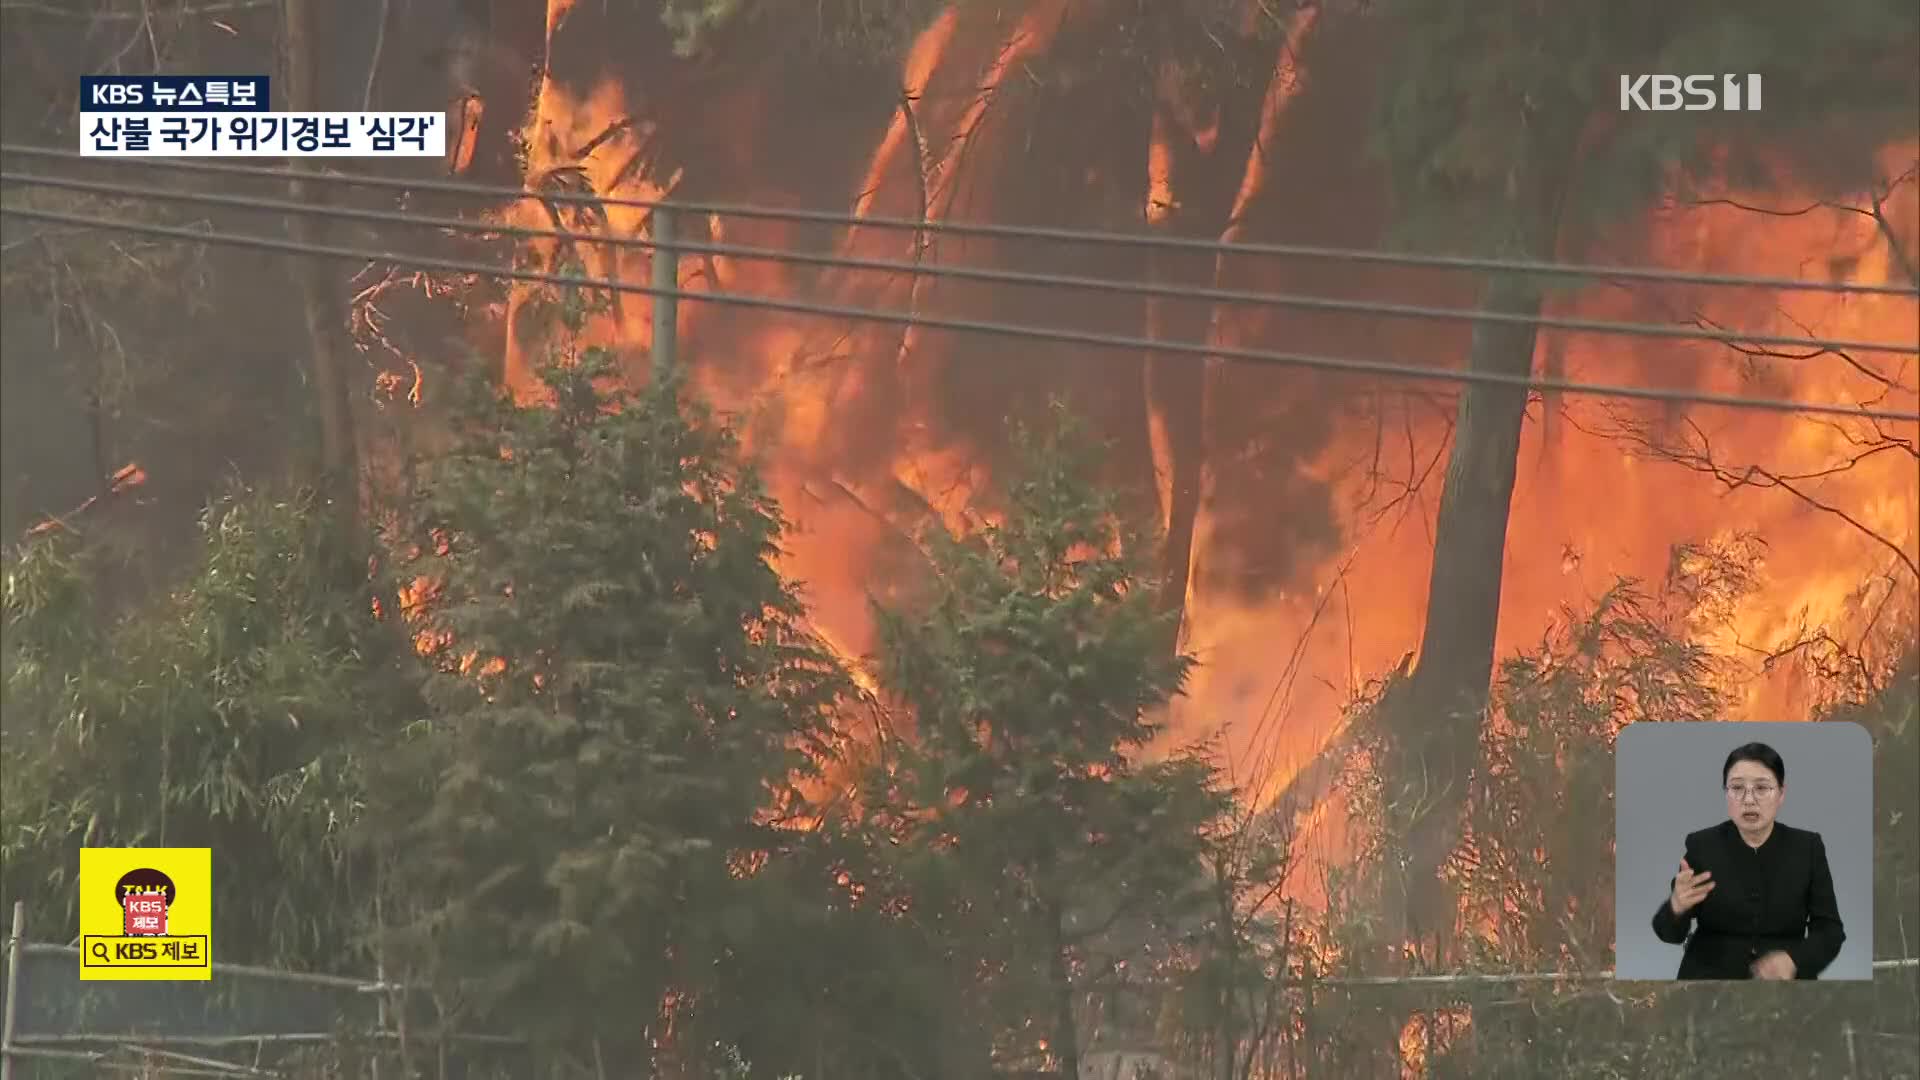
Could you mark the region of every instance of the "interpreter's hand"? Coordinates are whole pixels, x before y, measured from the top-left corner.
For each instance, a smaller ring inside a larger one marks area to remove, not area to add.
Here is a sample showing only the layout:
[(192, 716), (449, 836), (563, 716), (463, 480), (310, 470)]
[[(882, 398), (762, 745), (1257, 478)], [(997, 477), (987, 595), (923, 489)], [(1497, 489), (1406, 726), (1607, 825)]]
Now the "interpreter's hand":
[(1683, 916), (1700, 903), (1715, 887), (1710, 872), (1694, 873), (1684, 858), (1673, 883), (1669, 905), (1676, 916)]
[(1774, 981), (1789, 981), (1795, 979), (1797, 972), (1797, 966), (1791, 956), (1783, 951), (1773, 951), (1762, 956), (1752, 964), (1751, 969), (1754, 979)]

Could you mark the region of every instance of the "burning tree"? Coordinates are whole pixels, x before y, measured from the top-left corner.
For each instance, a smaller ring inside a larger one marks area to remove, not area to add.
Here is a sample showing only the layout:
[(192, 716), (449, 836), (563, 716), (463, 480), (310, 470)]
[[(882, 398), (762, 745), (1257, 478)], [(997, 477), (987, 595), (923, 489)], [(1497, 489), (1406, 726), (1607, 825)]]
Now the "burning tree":
[[(1568, 242), (1633, 209), (1706, 160), (1748, 174), (1783, 159), (1843, 161), (1852, 178), (1869, 174), (1884, 140), (1910, 132), (1914, 75), (1905, 61), (1916, 41), (1911, 10), (1871, 0), (1846, 5), (1843, 16), (1809, 22), (1794, 5), (1700, 4), (1679, 12), (1653, 3), (1630, 9), (1519, 5), (1474, 8), (1418, 1), (1390, 6), (1402, 48), (1385, 97), (1381, 141), (1413, 224), (1426, 234), (1457, 238), (1464, 223), (1477, 251), (1543, 261), (1570, 254)], [(1509, 517), (1528, 394), (1521, 387), (1481, 385), (1464, 389), (1434, 535), (1434, 554), (1419, 660), (1395, 721), (1406, 741), (1387, 766), (1404, 781), (1438, 793), (1413, 824), (1407, 895), (1442, 924), (1448, 904), (1434, 894), (1435, 873), (1459, 837), (1459, 811), (1474, 770), (1494, 661)], [(1670, 114), (1659, 119), (1622, 115), (1609, 95), (1613, 73), (1719, 70), (1736, 57), (1751, 70), (1777, 57), (1789, 87), (1762, 112)], [(1476, 329), (1466, 366), (1473, 371), (1525, 376), (1534, 369), (1537, 333), (1529, 324), (1483, 324)], [(1511, 274), (1489, 277), (1479, 306), (1505, 315), (1538, 316), (1547, 294), (1543, 282)]]
[[(1363, 1073), (1419, 1059), (1430, 1070), (1568, 1072), (1632, 1042), (1645, 1072), (1703, 1064), (1674, 1025), (1622, 1030), (1647, 1002), (1314, 988), (1329, 971), (1604, 963), (1604, 870), (1565, 855), (1606, 831), (1577, 805), (1604, 786), (1604, 742), (1623, 719), (1705, 715), (1742, 691), (1706, 654), (1812, 669), (1818, 689), (1884, 729), (1882, 857), (1896, 883), (1880, 912), (1911, 912), (1913, 835), (1911, 640), (1858, 646), (1912, 607), (1914, 439), (1899, 428), (1619, 410), (1597, 426), (1559, 400), (1496, 387), (1440, 395), (1148, 354), (1114, 370), (1060, 350), (967, 352), (916, 327), (878, 333), (684, 304), (685, 381), (629, 398), (604, 379), (645, 351), (650, 300), (630, 296), (553, 322), (546, 292), (456, 283), (476, 338), (504, 329), (505, 381), (544, 406), (453, 412), (467, 442), (429, 463), (423, 497), (392, 492), (431, 589), (406, 593), (426, 656), (404, 656), (368, 613), (360, 561), (312, 539), (311, 507), (214, 515), (177, 596), (112, 629), (59, 620), (103, 599), (37, 546), (8, 570), (7, 877), (55, 882), (34, 903), (59, 908), (67, 848), (84, 836), (141, 841), (147, 824), (98, 779), (139, 786), (141, 764), (162, 761), (165, 830), (210, 831), (248, 854), (250, 874), (341, 902), (288, 936), (262, 893), (242, 935), (254, 959), (353, 955), (362, 873), (330, 831), (372, 798), (393, 958), (443, 989), (449, 1019), (512, 1009), (542, 1041), (689, 1070), (717, 1043), (754, 1074), (975, 1080), (997, 1048), (1069, 1064), (1162, 1003), (1160, 1035), (1215, 1077)], [(553, 192), (833, 205), (926, 225), (815, 242), (795, 226), (682, 216), (682, 239), (982, 262), (1149, 281), (1382, 294), (1410, 279), (1335, 269), (1256, 270), (1207, 254), (1059, 254), (964, 243), (933, 228), (966, 214), (1186, 236), (1373, 247), (1383, 219), (1455, 225), (1446, 248), (1603, 262), (1642, 242), (1664, 263), (1772, 273), (1813, 258), (1839, 279), (1913, 268), (1911, 186), (1854, 151), (1911, 133), (1911, 10), (1863, 0), (1809, 14), (1790, 5), (1243, 4), (1190, 2), (461, 4), (457, 27), (420, 26), (434, 5), (398, 5), (400, 30), (436, 40), (469, 122), (449, 169)], [(1613, 381), (1848, 400), (1912, 401), (1911, 368), (1854, 355), (1754, 351), (1682, 371), (1696, 350), (1575, 349), (1525, 328), (1358, 330), (1137, 295), (1078, 304), (713, 256), (681, 258), (681, 285), (1040, 321), (1325, 351), (1465, 355), (1475, 371), (1561, 374), (1586, 359)], [(192, 431), (257, 408), (186, 409), (172, 399), (244, 400), (260, 366), (219, 368), (170, 307), (148, 320), (109, 305), (158, 266), (151, 249), (44, 234), (8, 250), (8, 303), (29, 295), (88, 343), (94, 482), (118, 461), (104, 417)], [(1008, 484), (996, 429), (974, 424), (1061, 385), (1097, 385), (1097, 423), (1125, 434), (1102, 476), (1153, 481), (1159, 535), (1133, 537), (1065, 455)], [(1257, 813), (1329, 735), (1346, 696), (1371, 783), (1353, 796), (1384, 868), (1336, 880), (1322, 921), (1291, 856), (1293, 811), (1323, 822), (1338, 796)], [(807, 773), (868, 716), (831, 698), (840, 674), (800, 628), (814, 621), (845, 655), (867, 650), (864, 592), (924, 586), (925, 607), (887, 601), (885, 649), (904, 738), (875, 734), (876, 784), (828, 808)], [(85, 32), (92, 67), (161, 60), (206, 14), (122, 0), (87, 22), (44, 4), (9, 13), (7, 75), (71, 91), (34, 43)], [(1721, 599), (1609, 592), (1620, 573), (1652, 579), (1672, 542), (1762, 524), (1742, 566), (1801, 627), (1734, 625)], [(1667, 193), (1803, 188), (1844, 211), (1891, 253), (1836, 252), (1826, 236), (1640, 218)], [(518, 264), (644, 281), (647, 255), (595, 241), (646, 233), (648, 214), (612, 203), (564, 214), (553, 200), (499, 215), (571, 234), (518, 252)], [(1623, 118), (1611, 109), (1618, 72), (1765, 68), (1767, 113)], [(1511, 316), (1621, 302), (1626, 317), (1732, 325), (1680, 299), (1498, 276), (1481, 283), (1481, 305)], [(330, 471), (397, 468), (343, 412), (339, 367), (294, 403)], [(450, 285), (393, 273), (363, 293), (356, 325), (370, 356), (433, 367), (432, 335), (394, 332), (398, 282), (443, 299)], [(1227, 761), (1254, 748), (1235, 812), (1192, 759), (1155, 763), (1150, 738), (1219, 732)], [(668, 403), (685, 392), (731, 409), (802, 528), (789, 531), (718, 429)], [(410, 51), (378, 35), (372, 53), (324, 57), (403, 98)], [(931, 563), (876, 558), (926, 508), (947, 518)], [(326, 289), (287, 335), (339, 353)], [(1846, 300), (1833, 320), (1905, 329), (1912, 310)], [(106, 393), (140, 350), (173, 354), (134, 393)], [(1726, 1002), (1693, 1018), (1725, 1042), (1728, 1020), (1787, 1015)], [(1533, 438), (1550, 513), (1518, 514)], [(1408, 651), (1419, 657), (1376, 701), (1354, 685)], [(270, 36), (270, 5), (252, 11), (205, 34)], [(1361, 166), (1367, 104), (1392, 188)], [(252, 305), (198, 277), (187, 292), (226, 313)], [(1827, 327), (1770, 296), (1740, 314)], [(1897, 1016), (1859, 995), (1824, 1019)], [(1803, 1059), (1829, 1068), (1839, 1053), (1810, 1026)], [(1597, 436), (1577, 455), (1557, 441), (1561, 424)], [(1345, 643), (1307, 640), (1345, 614)], [(1438, 513), (1423, 502), (1450, 451)], [(52, 94), (8, 93), (10, 117)], [(183, 753), (208, 779), (181, 791)], [(537, 363), (556, 339), (575, 367)], [(1759, 499), (1709, 504), (1714, 485)], [(1305, 627), (1285, 664), (1272, 644)], [(1677, 464), (1652, 478), (1620, 462)]]
[[(416, 733), (395, 743), (373, 828), (393, 874), (388, 912), (397, 956), (443, 991), (446, 1024), (483, 1016), (514, 1024), (549, 1049), (617, 1062), (676, 1061), (692, 1069), (707, 1049), (684, 1044), (682, 1029), (709, 982), (698, 928), (740, 896), (736, 859), (783, 848), (780, 831), (762, 813), (803, 803), (796, 786), (823, 753), (831, 703), (845, 684), (833, 660), (802, 631), (797, 594), (769, 565), (783, 522), (750, 470), (734, 467), (732, 435), (683, 402), (671, 378), (631, 398), (601, 388), (613, 372), (604, 352), (559, 353), (544, 374), (551, 407), (490, 400), (466, 417), (463, 445), (428, 464), (410, 521), (421, 554), (415, 569), (433, 584), (414, 621), (435, 668), (425, 687), (429, 708)], [(561, 322), (577, 327), (582, 304), (563, 298)]]
[(1086, 1052), (1084, 999), (1109, 988), (1129, 964), (1148, 965), (1155, 937), (1187, 919), (1200, 901), (1201, 830), (1224, 810), (1209, 767), (1192, 757), (1151, 760), (1143, 754), (1162, 729), (1155, 717), (1182, 685), (1192, 659), (1166, 652), (1166, 622), (1147, 563), (1152, 541), (1117, 512), (1115, 497), (1090, 483), (1095, 446), (1064, 424), (1037, 439), (1016, 437), (1028, 464), (1011, 482), (1005, 521), (966, 538), (937, 534), (932, 541), (935, 571), (924, 606), (882, 613), (882, 686), (911, 710), (912, 737), (892, 746), (867, 800), (900, 847), (898, 874), (908, 885), (915, 920), (976, 970), (1004, 1068), (1032, 1055), (1076, 1077)]

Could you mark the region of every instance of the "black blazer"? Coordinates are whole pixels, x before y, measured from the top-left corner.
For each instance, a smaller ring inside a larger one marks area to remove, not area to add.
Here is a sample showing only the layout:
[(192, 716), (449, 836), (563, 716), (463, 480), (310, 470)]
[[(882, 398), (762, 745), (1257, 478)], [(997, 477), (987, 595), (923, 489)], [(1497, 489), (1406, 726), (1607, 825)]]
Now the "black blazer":
[(1815, 979), (1836, 958), (1845, 939), (1824, 844), (1820, 834), (1776, 823), (1766, 842), (1757, 850), (1748, 845), (1731, 820), (1686, 836), (1685, 859), (1694, 872), (1710, 871), (1716, 887), (1684, 917), (1675, 916), (1668, 900), (1663, 900), (1652, 921), (1654, 932), (1663, 942), (1686, 945), (1678, 979), (1750, 979), (1752, 962), (1772, 950), (1786, 951), (1794, 960), (1798, 979)]

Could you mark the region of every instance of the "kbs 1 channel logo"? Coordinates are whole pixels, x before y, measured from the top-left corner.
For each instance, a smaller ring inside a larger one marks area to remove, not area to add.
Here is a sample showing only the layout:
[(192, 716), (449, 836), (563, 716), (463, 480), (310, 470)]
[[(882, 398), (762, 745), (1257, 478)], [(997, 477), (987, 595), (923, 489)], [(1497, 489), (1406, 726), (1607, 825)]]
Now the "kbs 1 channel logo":
[(80, 976), (83, 981), (165, 981), (210, 979), (211, 871), (210, 848), (85, 848), (81, 852), (78, 886), (80, 893)]
[(1743, 76), (1737, 74), (1709, 75), (1648, 74), (1619, 76), (1619, 108), (1621, 112), (1636, 111), (1668, 112), (1675, 111), (1761, 111), (1764, 85), (1761, 73), (1751, 73)]

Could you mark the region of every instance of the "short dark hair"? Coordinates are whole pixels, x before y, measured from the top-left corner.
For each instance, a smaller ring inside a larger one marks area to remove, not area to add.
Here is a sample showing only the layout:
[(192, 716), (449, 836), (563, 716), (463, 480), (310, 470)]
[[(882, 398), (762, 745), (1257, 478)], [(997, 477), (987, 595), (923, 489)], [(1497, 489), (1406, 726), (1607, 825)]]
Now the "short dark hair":
[(1777, 783), (1784, 786), (1785, 780), (1785, 768), (1784, 761), (1780, 754), (1767, 744), (1756, 742), (1740, 745), (1729, 754), (1723, 767), (1723, 787), (1733, 766), (1743, 761), (1757, 763), (1771, 771)]

